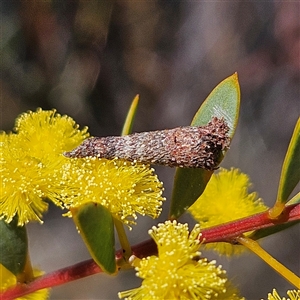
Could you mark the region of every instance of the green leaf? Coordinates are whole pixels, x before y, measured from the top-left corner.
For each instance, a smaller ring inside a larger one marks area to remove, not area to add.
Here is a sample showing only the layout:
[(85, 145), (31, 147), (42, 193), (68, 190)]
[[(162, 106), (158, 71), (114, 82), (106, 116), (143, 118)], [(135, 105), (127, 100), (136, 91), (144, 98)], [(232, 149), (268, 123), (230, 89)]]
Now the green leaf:
[[(229, 135), (232, 139), (237, 125), (240, 103), (240, 89), (237, 75), (236, 73), (221, 82), (210, 94), (201, 106), (195, 115), (190, 126), (204, 126), (214, 117), (222, 118), (223, 117), (229, 127)], [(171, 206), (169, 215), (171, 219), (176, 219), (186, 211), (198, 198), (203, 192), (213, 172), (203, 169), (191, 169), (177, 168), (175, 175)]]
[(277, 202), (286, 203), (291, 193), (300, 180), (300, 117), (297, 122), (290, 142), (285, 158), (282, 169), (279, 185), (278, 191)]
[(82, 206), (76, 210), (72, 211), (73, 219), (89, 251), (92, 257), (95, 261), (102, 269), (105, 273), (112, 274), (116, 273), (117, 269), (115, 257), (115, 248), (114, 227), (113, 218), (110, 212), (102, 205), (94, 203), (89, 203)]
[(127, 135), (131, 133), (135, 116), (136, 114), (137, 108), (139, 101), (139, 95), (136, 95), (132, 102), (132, 103), (128, 112), (127, 115), (125, 122), (123, 126), (122, 132), (121, 135)]
[(203, 103), (195, 115), (192, 121), (191, 126), (201, 126), (205, 125), (210, 121), (212, 117), (224, 118), (226, 122), (229, 127), (229, 136), (232, 138), (235, 132), (238, 120), (240, 104), (240, 88), (237, 73), (227, 78), (217, 85)]
[(27, 241), (27, 235), (25, 226), (17, 226), (18, 221), (16, 217), (8, 224), (4, 220), (0, 220), (0, 263), (8, 269), (12, 273), (17, 276), (24, 271), (27, 255), (28, 248)]
[(287, 205), (291, 205), (300, 203), (300, 192), (296, 194), (292, 199), (288, 201)]
[(176, 171), (174, 181), (174, 185), (170, 210), (170, 219), (176, 219), (186, 211), (199, 197), (203, 192), (210, 178), (214, 171), (209, 171), (202, 169), (188, 169), (178, 168)]

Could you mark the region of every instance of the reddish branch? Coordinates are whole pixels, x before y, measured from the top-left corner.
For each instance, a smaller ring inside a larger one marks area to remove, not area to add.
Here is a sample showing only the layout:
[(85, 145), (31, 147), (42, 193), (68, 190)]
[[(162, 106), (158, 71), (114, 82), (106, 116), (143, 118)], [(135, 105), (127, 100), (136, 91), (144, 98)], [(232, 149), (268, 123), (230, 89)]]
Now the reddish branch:
[[(284, 212), (280, 218), (275, 220), (270, 219), (268, 211), (248, 217), (217, 226), (202, 230), (201, 240), (203, 243), (218, 242), (228, 242), (233, 241), (235, 237), (239, 236), (245, 232), (266, 228), (285, 223), (300, 220), (300, 204), (287, 206)], [(85, 277), (102, 272), (101, 268), (91, 259), (53, 272), (40, 277), (28, 284), (20, 284), (7, 290), (0, 295), (0, 300), (7, 300), (17, 298), (41, 289), (53, 287)], [(156, 245), (153, 240), (150, 239), (139, 244), (132, 246), (132, 251), (134, 255), (141, 258), (151, 255), (156, 254), (157, 250)], [(117, 260), (122, 258), (122, 252), (120, 249), (116, 254), (116, 258)]]

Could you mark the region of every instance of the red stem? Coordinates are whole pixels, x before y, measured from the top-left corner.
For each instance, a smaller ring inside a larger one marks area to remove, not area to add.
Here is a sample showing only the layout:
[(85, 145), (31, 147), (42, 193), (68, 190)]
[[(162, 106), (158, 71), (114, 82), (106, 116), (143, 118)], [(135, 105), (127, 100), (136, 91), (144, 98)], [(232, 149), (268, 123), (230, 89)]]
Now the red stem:
[[(270, 219), (268, 211), (248, 217), (210, 228), (204, 229), (202, 231), (201, 241), (204, 243), (217, 242), (228, 242), (245, 232), (251, 231), (297, 220), (300, 220), (300, 204), (287, 206), (282, 216), (278, 219), (274, 220)], [(28, 284), (20, 284), (4, 291), (0, 296), (0, 300), (7, 300), (14, 299), (44, 288), (54, 287), (59, 285), (102, 272), (101, 268), (91, 259), (53, 272), (40, 277)], [(150, 239), (131, 247), (134, 255), (140, 258), (155, 254), (157, 251), (156, 245), (152, 239)], [(117, 260), (122, 258), (122, 250), (117, 250), (116, 257)]]
[(201, 239), (204, 243), (219, 242), (227, 242), (240, 235), (246, 232), (270, 227), (288, 222), (294, 221), (300, 219), (300, 204), (293, 205), (287, 206), (281, 216), (277, 219), (270, 219), (269, 211), (267, 211), (248, 217), (220, 225), (201, 230), (202, 235)]

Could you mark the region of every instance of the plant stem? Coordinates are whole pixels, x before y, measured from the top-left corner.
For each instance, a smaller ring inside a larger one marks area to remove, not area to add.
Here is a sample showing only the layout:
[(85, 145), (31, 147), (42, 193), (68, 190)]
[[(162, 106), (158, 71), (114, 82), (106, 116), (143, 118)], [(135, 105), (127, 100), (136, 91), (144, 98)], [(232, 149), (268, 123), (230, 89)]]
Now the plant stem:
[(15, 299), (34, 292), (41, 289), (48, 288), (60, 285), (82, 278), (95, 274), (102, 272), (101, 268), (91, 259), (91, 260), (84, 261), (79, 263), (53, 272), (37, 278), (29, 284), (19, 284), (12, 288), (10, 288), (3, 292), (0, 296), (0, 300), (10, 300)]
[(268, 253), (255, 241), (246, 237), (242, 236), (235, 238), (235, 240), (249, 249), (257, 255), (269, 265), (276, 271), (285, 278), (298, 289), (300, 289), (300, 278), (297, 276), (278, 261), (275, 259)]
[(114, 222), (115, 226), (123, 252), (123, 257), (126, 263), (127, 262), (132, 253), (131, 247), (127, 237), (126, 233), (122, 222), (114, 218)]
[[(275, 225), (293, 221), (300, 220), (300, 204), (286, 206), (284, 216), (277, 220), (271, 220), (268, 215), (268, 211), (248, 217), (210, 228), (204, 229), (202, 231), (201, 241), (204, 243), (223, 241), (229, 242), (240, 236), (245, 232), (251, 231), (263, 228), (271, 227)], [(5, 300), (14, 299), (33, 292), (40, 289), (52, 287), (60, 285), (95, 274), (102, 272), (101, 268), (92, 260), (87, 260), (75, 265), (70, 266), (39, 277), (29, 284), (23, 284), (12, 287), (0, 294), (0, 299)], [(133, 254), (139, 258), (145, 257), (157, 253), (157, 248), (155, 242), (151, 239), (149, 239), (131, 247)], [(116, 251), (116, 260), (122, 259), (123, 255), (123, 249)]]
[(201, 240), (203, 243), (220, 242), (231, 242), (232, 239), (243, 234), (245, 232), (266, 228), (292, 221), (300, 220), (300, 204), (286, 206), (285, 211), (281, 218), (276, 220), (270, 219), (269, 211), (267, 211), (253, 215), (252, 216), (229, 222), (228, 223), (204, 229), (200, 232), (202, 233)]
[(273, 207), (269, 210), (269, 217), (272, 219), (278, 219), (276, 218), (280, 217), (281, 213), (284, 211), (285, 207), (285, 203), (278, 201), (277, 200)]

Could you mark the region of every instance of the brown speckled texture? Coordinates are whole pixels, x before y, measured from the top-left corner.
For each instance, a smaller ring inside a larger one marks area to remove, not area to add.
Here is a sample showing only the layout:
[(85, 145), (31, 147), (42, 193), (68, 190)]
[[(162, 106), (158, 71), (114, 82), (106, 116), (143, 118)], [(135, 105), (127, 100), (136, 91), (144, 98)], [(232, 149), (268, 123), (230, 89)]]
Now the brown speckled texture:
[(110, 159), (116, 158), (116, 157), (130, 161), (136, 161), (148, 164), (155, 164), (173, 167), (198, 168), (203, 168), (211, 170), (216, 168), (218, 164), (221, 151), (228, 148), (231, 140), (228, 136), (228, 127), (224, 120), (214, 117), (206, 126), (196, 127), (190, 126), (164, 130), (136, 133), (125, 136), (119, 136), (97, 137), (87, 139), (79, 146), (72, 151), (65, 153), (66, 157), (75, 157), (80, 158), (89, 156)]

